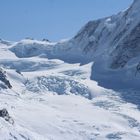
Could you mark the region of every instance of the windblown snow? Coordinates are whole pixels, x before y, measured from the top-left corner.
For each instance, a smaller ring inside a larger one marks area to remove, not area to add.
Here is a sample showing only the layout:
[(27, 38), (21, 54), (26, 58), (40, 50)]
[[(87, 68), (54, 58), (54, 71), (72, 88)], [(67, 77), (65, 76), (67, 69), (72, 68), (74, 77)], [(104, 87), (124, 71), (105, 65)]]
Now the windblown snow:
[[(139, 95), (139, 71), (137, 74), (135, 69), (139, 60), (139, 49), (138, 40), (133, 39), (139, 37), (138, 33), (139, 29), (139, 14), (140, 6), (138, 6), (140, 0), (135, 0), (131, 7), (125, 11), (113, 16), (95, 21), (90, 22), (80, 30), (80, 31), (75, 37), (70, 40), (63, 41), (56, 43), (49, 42), (48, 40), (40, 41), (29, 39), (25, 39), (18, 42), (11, 42), (3, 40), (0, 40), (0, 109), (7, 108), (13, 123), (0, 116), (0, 140), (83, 140), (140, 140), (140, 112), (137, 105), (140, 100)], [(130, 48), (129, 44), (126, 44), (129, 39), (130, 41), (137, 44), (130, 44), (135, 46)], [(134, 19), (138, 19), (133, 24)], [(107, 35), (111, 39), (106, 39)], [(117, 88), (117, 92), (113, 90)], [(132, 90), (125, 90), (130, 88)], [(118, 29), (114, 34), (117, 27)], [(123, 47), (125, 43), (125, 48)]]

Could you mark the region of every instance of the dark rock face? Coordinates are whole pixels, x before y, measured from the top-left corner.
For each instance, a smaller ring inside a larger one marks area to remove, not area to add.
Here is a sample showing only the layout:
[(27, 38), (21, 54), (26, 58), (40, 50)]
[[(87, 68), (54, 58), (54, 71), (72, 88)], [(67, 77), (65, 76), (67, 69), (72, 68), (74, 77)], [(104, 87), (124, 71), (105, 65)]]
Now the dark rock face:
[(7, 81), (6, 72), (7, 71), (3, 71), (1, 68), (0, 71), (0, 81), (2, 81), (8, 88), (12, 88), (12, 86), (9, 81), (8, 79)]
[(100, 41), (101, 41), (104, 35), (109, 36), (110, 33), (109, 32), (105, 26), (103, 25), (102, 25), (105, 19), (106, 21), (106, 19), (105, 17), (104, 19), (100, 19), (95, 21), (91, 21), (86, 24), (73, 39), (73, 41), (74, 39), (76, 43), (77, 41), (77, 46), (81, 47), (83, 52), (83, 54), (88, 54), (90, 52), (94, 52), (92, 53), (96, 52), (96, 50), (99, 46)]
[(50, 42), (49, 39), (43, 38), (42, 41), (49, 42)]
[(5, 120), (6, 121), (7, 121), (12, 124), (14, 124), (14, 121), (10, 116), (7, 110), (8, 109), (2, 108), (4, 109), (0, 110), (0, 117), (4, 118)]
[(6, 116), (10, 116), (9, 115), (8, 111), (4, 108), (5, 109), (0, 110), (0, 117), (4, 117), (3, 118)]
[(128, 34), (116, 48), (112, 53), (113, 57), (114, 57), (114, 61), (112, 63), (111, 67), (114, 68), (124, 67), (127, 62), (132, 58), (137, 56), (140, 55), (140, 23), (130, 32), (132, 33)]
[(88, 34), (88, 38), (89, 37), (94, 34), (96, 30), (100, 23), (100, 20), (96, 20), (98, 21), (91, 21), (87, 23), (84, 27), (74, 38), (74, 39), (78, 39), (78, 41), (81, 41), (84, 37), (85, 34)]
[(140, 8), (140, 1), (138, 0), (134, 0), (134, 1), (130, 7), (126, 11), (118, 13), (117, 15), (113, 15), (113, 16), (101, 19), (95, 21), (91, 21), (87, 23), (73, 39), (77, 42), (76, 46), (81, 46), (83, 53), (93, 55), (93, 59), (95, 55), (96, 57), (96, 52), (101, 52), (98, 54), (103, 54), (107, 52), (108, 52), (108, 57), (110, 57), (110, 68), (117, 69), (125, 66), (129, 60), (140, 55), (140, 14), (139, 16)]

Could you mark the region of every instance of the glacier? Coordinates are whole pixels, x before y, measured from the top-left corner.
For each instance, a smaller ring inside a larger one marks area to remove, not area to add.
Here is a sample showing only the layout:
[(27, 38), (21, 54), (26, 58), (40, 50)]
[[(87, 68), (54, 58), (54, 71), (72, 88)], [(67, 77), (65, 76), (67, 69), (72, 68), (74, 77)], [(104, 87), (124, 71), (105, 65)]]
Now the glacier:
[(86, 140), (140, 140), (140, 102), (139, 90), (140, 92), (139, 79), (140, 73), (137, 68), (139, 63), (140, 53), (140, 0), (135, 0), (130, 7), (124, 11), (112, 16), (97, 20), (88, 22), (72, 39), (65, 40), (58, 42), (51, 42), (47, 40), (40, 41), (38, 40), (28, 38), (17, 42), (8, 41), (0, 39), (0, 66), (6, 78), (10, 83), (13, 88), (9, 88), (1, 78), (0, 83), (0, 109), (6, 108), (14, 121), (14, 125), (0, 117), (0, 140)]

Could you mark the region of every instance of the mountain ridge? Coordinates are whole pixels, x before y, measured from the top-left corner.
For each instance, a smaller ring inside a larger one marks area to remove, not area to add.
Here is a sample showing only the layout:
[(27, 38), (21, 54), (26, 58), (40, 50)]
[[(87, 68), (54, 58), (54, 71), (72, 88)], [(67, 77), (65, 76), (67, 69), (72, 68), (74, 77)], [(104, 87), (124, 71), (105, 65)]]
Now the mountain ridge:
[[(92, 75), (91, 78), (95, 80), (102, 86), (108, 88), (116, 88), (111, 85), (106, 86), (104, 84), (108, 77), (114, 76), (114, 81), (113, 78), (109, 79), (112, 83), (117, 81), (117, 88), (129, 88), (127, 87), (139, 89), (139, 85), (137, 84), (139, 81), (139, 75), (135, 78), (136, 68), (139, 62), (139, 59), (135, 59), (136, 58), (140, 56), (140, 38), (139, 34), (140, 30), (140, 18), (139, 14), (140, 8), (140, 4), (139, 0), (135, 0), (129, 8), (124, 11), (112, 16), (97, 20), (88, 22), (73, 38), (67, 41), (54, 43), (48, 42), (43, 42), (29, 39), (18, 42), (9, 49), (16, 54), (19, 58), (24, 58), (33, 57), (37, 56), (41, 58), (55, 59), (59, 59), (69, 63), (81, 63), (81, 65), (86, 64), (90, 62), (94, 62)], [(105, 79), (100, 76), (104, 77), (104, 72), (107, 75)], [(119, 77), (120, 79), (117, 78), (118, 75), (124, 75)], [(135, 60), (132, 65), (131, 61)], [(102, 63), (102, 67), (98, 66)], [(102, 68), (102, 71), (97, 70)], [(132, 80), (135, 83), (131, 84)], [(130, 79), (125, 81), (124, 79)], [(96, 73), (93, 72), (96, 71)]]

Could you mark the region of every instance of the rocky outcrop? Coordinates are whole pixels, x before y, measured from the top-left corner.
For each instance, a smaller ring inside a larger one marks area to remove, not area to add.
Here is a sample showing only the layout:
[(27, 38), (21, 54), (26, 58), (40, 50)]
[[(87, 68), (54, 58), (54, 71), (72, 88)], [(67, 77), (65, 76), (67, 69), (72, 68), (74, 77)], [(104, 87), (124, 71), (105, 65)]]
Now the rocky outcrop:
[(5, 120), (6, 121), (10, 123), (10, 124), (14, 124), (14, 121), (10, 116), (7, 110), (8, 109), (2, 108), (4, 109), (0, 110), (0, 117), (4, 118)]
[(2, 81), (6, 86), (6, 87), (11, 89), (12, 87), (12, 86), (7, 78), (6, 74), (6, 70), (5, 72), (1, 67), (0, 70), (0, 81)]

